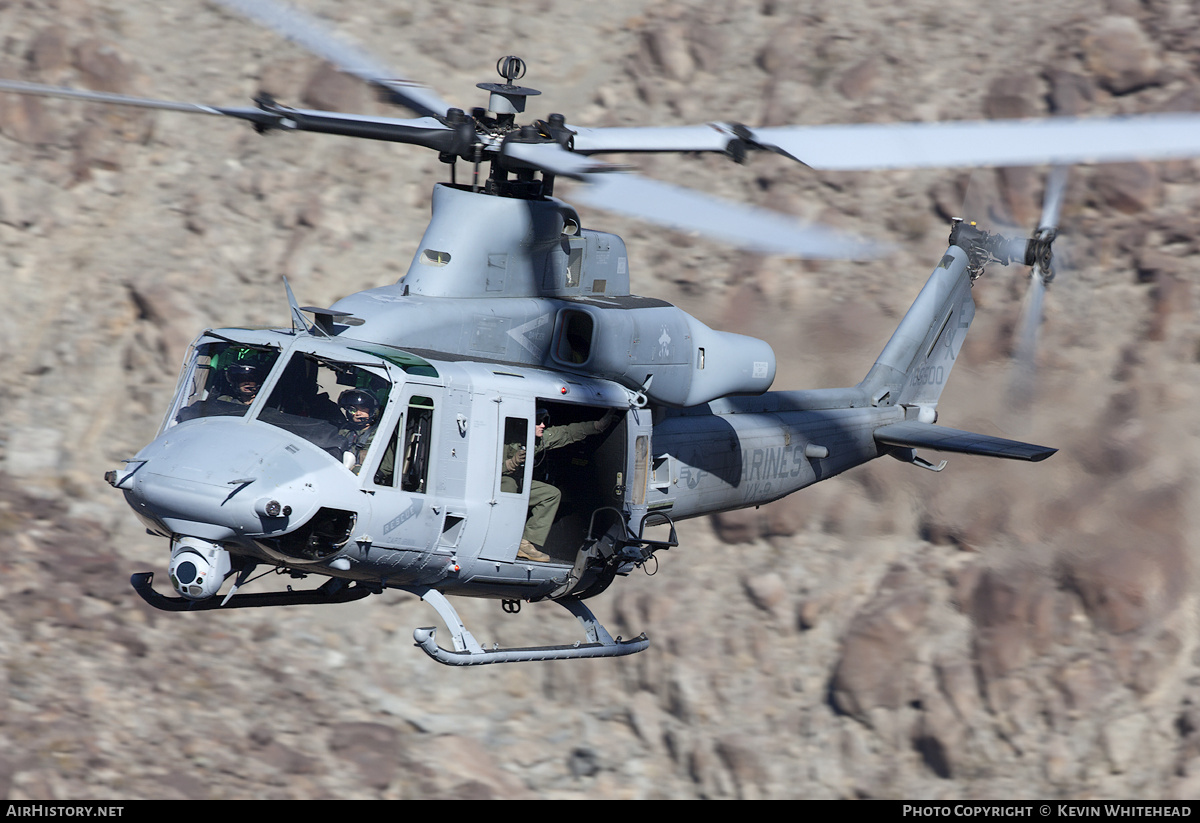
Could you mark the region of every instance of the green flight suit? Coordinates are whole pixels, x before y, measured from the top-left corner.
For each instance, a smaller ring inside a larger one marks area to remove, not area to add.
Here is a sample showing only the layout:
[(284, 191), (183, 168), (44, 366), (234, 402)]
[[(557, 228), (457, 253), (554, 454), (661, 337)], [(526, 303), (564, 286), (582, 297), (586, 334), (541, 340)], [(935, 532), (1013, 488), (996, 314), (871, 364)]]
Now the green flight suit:
[[(354, 455), (355, 463), (351, 469), (356, 475), (360, 471), (363, 459), (374, 438), (377, 426), (369, 425), (361, 429), (342, 428), (338, 432), (338, 436), (344, 439), (343, 450)], [(391, 466), (387, 466), (389, 475), (391, 470)]]
[[(529, 513), (522, 538), (539, 547), (544, 546), (561, 500), (561, 490), (548, 483), (533, 479), (529, 494)], [(585, 421), (577, 423), (546, 428), (535, 444), (535, 457), (545, 451), (563, 447), (579, 441), (589, 436), (599, 433), (596, 421)], [(518, 493), (520, 486), (520, 478), (524, 471), (524, 464), (510, 467), (510, 460), (518, 454), (524, 444), (520, 443), (506, 444), (501, 489), (507, 493)]]

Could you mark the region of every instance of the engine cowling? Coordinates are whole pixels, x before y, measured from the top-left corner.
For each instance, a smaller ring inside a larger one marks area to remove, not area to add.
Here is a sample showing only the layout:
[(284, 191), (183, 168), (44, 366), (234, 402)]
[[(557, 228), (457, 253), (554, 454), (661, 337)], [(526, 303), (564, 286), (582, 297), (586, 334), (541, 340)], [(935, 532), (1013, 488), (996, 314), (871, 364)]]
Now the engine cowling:
[(559, 312), (550, 353), (551, 366), (579, 369), (643, 392), (650, 401), (678, 407), (699, 405), (724, 396), (758, 394), (769, 390), (776, 372), (776, 357), (767, 342), (743, 335), (714, 330), (676, 307), (656, 301), (632, 297), (624, 301), (611, 300), (608, 306), (582, 302)]

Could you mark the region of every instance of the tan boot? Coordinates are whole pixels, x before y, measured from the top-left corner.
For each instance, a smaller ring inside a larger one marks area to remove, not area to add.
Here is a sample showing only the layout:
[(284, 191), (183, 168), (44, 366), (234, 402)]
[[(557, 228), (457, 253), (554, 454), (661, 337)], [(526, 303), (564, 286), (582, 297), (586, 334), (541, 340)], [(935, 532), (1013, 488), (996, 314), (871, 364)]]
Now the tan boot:
[(537, 549), (537, 547), (528, 540), (522, 539), (517, 554), (518, 558), (539, 562), (545, 562), (551, 559), (549, 555)]

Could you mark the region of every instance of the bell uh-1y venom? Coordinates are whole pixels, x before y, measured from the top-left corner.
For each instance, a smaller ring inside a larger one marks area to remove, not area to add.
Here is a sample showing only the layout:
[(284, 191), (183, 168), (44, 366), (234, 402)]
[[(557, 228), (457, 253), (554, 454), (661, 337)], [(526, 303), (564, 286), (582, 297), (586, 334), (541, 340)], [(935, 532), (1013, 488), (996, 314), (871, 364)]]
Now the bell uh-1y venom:
[[(287, 108), (265, 97), (249, 108), (216, 108), (4, 81), (1, 89), (244, 119), (261, 131), (315, 131), (431, 147), (450, 168), (450, 181), (434, 188), (432, 219), (403, 280), (346, 297), (329, 308), (300, 307), (288, 287), (292, 326), (273, 330), (209, 329), (195, 339), (157, 438), (108, 477), (151, 532), (170, 541), (172, 598), (154, 591), (151, 573), (133, 575), (133, 586), (152, 606), (174, 611), (345, 602), (390, 588), (417, 594), (437, 610), (453, 637), (453, 650), (437, 645), (433, 627), (415, 630), (417, 644), (439, 662), (459, 665), (631, 654), (647, 647), (647, 638), (613, 639), (583, 602), (677, 542), (675, 521), (769, 502), (884, 455), (940, 472), (918, 449), (1037, 461), (1055, 450), (936, 425), (937, 405), (975, 313), (971, 286), (988, 261), (1033, 265), (1030, 333), (1036, 329), (1063, 187), (1055, 176), (1038, 230), (1030, 240), (1009, 240), (960, 221), (926, 284), (865, 377), (846, 389), (770, 392), (777, 361), (766, 341), (714, 330), (665, 301), (631, 295), (627, 253), (620, 237), (584, 228), (576, 210), (551, 194), (558, 175), (581, 181), (584, 202), (699, 231), (760, 251), (826, 257), (873, 252), (852, 238), (638, 177), (591, 158), (608, 152), (719, 151), (739, 160), (752, 151), (772, 151), (818, 168), (842, 169), (1089, 162), (1191, 156), (1200, 148), (1200, 118), (1190, 116), (1073, 121), (755, 128), (739, 125), (590, 129), (569, 125), (561, 114), (521, 126), (515, 122), (534, 90), (515, 85), (525, 67), (513, 57), (500, 61), (503, 83), (483, 83), (490, 109), (456, 110), (421, 85), (392, 80), (363, 55), (324, 35), (309, 19), (260, 0), (222, 0), (305, 44), (421, 116), (406, 120)], [(445, 594), (499, 599), (512, 612), (524, 601), (556, 601), (579, 618), (587, 641), (552, 647), (484, 649), (464, 626)], [(260, 567), (299, 577), (321, 575), (327, 582), (308, 591), (242, 592)]]

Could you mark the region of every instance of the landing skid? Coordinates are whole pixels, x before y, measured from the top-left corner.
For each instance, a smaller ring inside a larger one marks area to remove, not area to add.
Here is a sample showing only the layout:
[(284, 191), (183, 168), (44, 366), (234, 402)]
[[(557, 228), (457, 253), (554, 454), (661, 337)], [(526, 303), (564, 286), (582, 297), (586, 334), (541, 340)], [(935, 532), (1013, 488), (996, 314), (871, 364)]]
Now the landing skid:
[(360, 583), (349, 585), (343, 579), (331, 578), (315, 590), (274, 592), (254, 594), (235, 594), (225, 602), (220, 596), (201, 601), (194, 601), (179, 597), (167, 597), (152, 589), (154, 573), (133, 574), (130, 581), (135, 591), (150, 605), (160, 610), (176, 612), (295, 605), (305, 605), (353, 602), (376, 592)]
[(600, 658), (630, 655), (644, 650), (650, 644), (644, 633), (629, 641), (613, 638), (583, 603), (573, 597), (555, 601), (572, 613), (583, 626), (589, 642), (562, 646), (543, 646), (485, 650), (468, 631), (456, 611), (446, 598), (438, 590), (405, 588), (402, 589), (418, 596), (434, 607), (451, 632), (454, 644), (454, 651), (441, 648), (435, 640), (436, 627), (415, 628), (413, 635), (417, 645), (436, 661), (448, 665), (465, 666), (501, 663), (582, 658)]

